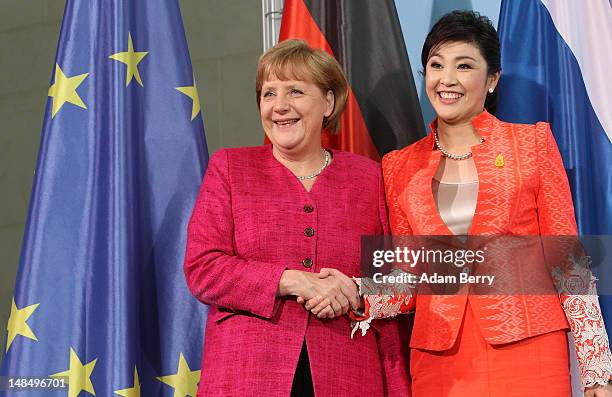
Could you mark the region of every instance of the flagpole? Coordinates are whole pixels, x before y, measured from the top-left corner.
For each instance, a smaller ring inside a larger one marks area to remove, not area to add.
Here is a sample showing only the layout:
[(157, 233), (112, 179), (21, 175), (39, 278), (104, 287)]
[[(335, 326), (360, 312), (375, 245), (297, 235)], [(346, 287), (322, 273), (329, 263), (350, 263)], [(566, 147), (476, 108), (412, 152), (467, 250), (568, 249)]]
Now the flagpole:
[(278, 41), (282, 16), (283, 0), (262, 0), (262, 14), (263, 22), (262, 26), (263, 30), (263, 52), (275, 45)]

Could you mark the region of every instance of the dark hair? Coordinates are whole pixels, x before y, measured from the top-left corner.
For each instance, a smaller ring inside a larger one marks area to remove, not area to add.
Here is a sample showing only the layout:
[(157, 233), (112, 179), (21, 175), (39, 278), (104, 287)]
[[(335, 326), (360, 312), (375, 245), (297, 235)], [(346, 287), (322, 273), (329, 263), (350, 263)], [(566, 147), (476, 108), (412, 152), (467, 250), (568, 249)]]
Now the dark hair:
[[(425, 41), (422, 49), (421, 58), (422, 66), (426, 71), (426, 65), (431, 53), (442, 45), (453, 42), (463, 42), (472, 44), (476, 46), (487, 63), (488, 69), (488, 76), (501, 71), (501, 65), (500, 44), (498, 35), (489, 18), (473, 11), (457, 10), (443, 16), (432, 28)], [(497, 103), (497, 91), (488, 94), (485, 103), (485, 107), (490, 113), (494, 113)]]

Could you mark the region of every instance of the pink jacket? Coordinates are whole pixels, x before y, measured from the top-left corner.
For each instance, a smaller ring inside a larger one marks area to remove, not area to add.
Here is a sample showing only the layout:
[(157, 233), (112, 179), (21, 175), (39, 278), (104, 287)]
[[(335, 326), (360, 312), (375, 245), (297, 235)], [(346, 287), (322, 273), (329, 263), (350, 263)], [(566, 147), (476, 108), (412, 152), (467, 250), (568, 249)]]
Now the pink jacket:
[(366, 158), (343, 152), (333, 151), (333, 161), (318, 178), (310, 192), (306, 191), (298, 180), (272, 156), (271, 146), (258, 147), (220, 150), (212, 156), (189, 226), (185, 270), (188, 286), (199, 300), (211, 306), (206, 328), (201, 379), (197, 396), (259, 395), (288, 397), (303, 341), (307, 345), (316, 396), (383, 395), (408, 395), (409, 386), (407, 365), (399, 336), (407, 334), (394, 319), (382, 321), (374, 326), (377, 331), (351, 341), (349, 319), (345, 316), (331, 320), (319, 320), (290, 297), (275, 297), (282, 271), (289, 269), (317, 272), (323, 267), (334, 267), (352, 277), (360, 274), (360, 235), (389, 234), (381, 171), (378, 164)]

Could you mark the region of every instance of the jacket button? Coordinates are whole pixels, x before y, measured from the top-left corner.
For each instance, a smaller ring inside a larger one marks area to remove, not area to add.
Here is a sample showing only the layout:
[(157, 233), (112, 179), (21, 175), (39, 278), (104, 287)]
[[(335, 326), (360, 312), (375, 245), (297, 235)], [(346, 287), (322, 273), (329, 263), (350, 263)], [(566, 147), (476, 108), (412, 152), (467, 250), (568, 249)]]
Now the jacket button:
[(307, 227), (304, 231), (305, 236), (310, 237), (312, 237), (314, 234), (314, 229), (310, 227)]
[(311, 258), (305, 258), (302, 262), (304, 267), (309, 268), (312, 266), (313, 262)]
[(312, 213), (314, 211), (314, 207), (310, 204), (306, 204), (305, 206), (304, 204), (303, 210), (304, 208), (304, 212), (308, 213)]

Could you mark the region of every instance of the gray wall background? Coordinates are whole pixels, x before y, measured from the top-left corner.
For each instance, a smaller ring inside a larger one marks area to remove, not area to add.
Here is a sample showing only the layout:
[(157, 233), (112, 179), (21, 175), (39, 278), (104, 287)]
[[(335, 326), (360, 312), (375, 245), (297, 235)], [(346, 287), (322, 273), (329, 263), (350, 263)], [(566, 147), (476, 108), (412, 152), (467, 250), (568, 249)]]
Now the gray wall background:
[[(64, 0), (0, 0), (0, 204), (0, 358), (5, 354), (6, 328), (11, 305), (21, 243), (38, 149), (43, 116), (64, 8)], [(200, 97), (209, 151), (213, 152), (218, 148), (261, 144), (263, 139), (254, 93), (255, 66), (262, 49), (262, 21), (261, 2), (256, 0), (180, 0), (181, 9)]]
[[(19, 253), (37, 154), (44, 110), (64, 6), (64, 0), (0, 0), (0, 224), (0, 358), (4, 353), (6, 329), (19, 257)], [(261, 144), (263, 135), (255, 102), (254, 85), (256, 62), (263, 48), (261, 0), (179, 0), (200, 97), (208, 146), (211, 153), (218, 148)], [(417, 72), (422, 68), (419, 61), (421, 46), (432, 24), (443, 14), (457, 8), (474, 9), (491, 18), (497, 24), (501, 0), (395, 0), (426, 124), (434, 115), (424, 93), (424, 80)], [(280, 7), (280, 0), (268, 0)]]

